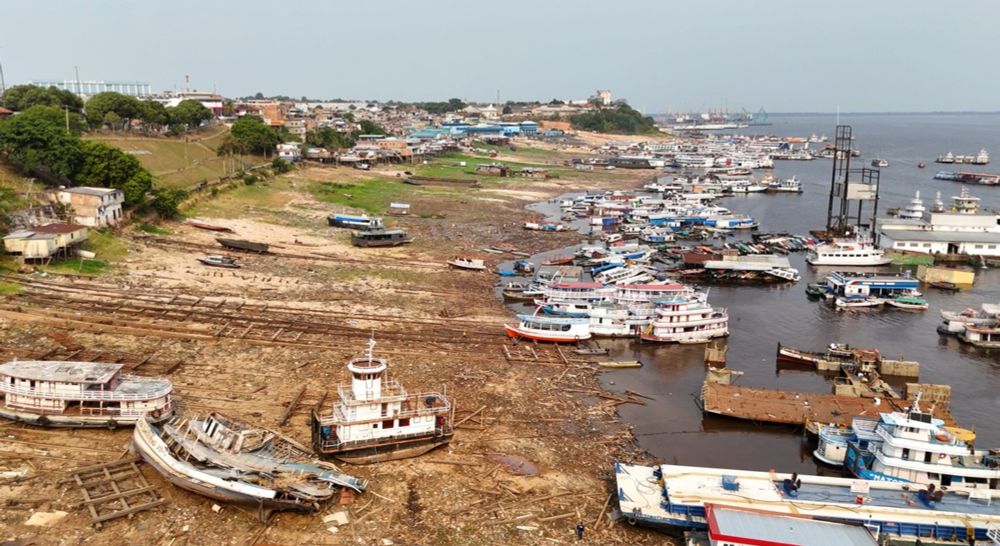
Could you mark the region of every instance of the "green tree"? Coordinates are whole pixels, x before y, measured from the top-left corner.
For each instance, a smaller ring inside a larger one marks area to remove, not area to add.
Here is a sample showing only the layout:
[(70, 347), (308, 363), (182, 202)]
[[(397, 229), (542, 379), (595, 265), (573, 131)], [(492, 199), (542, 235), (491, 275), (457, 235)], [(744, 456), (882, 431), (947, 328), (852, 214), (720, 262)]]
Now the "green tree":
[(152, 188), (152, 177), (141, 165), (136, 158), (114, 147), (95, 141), (81, 141), (80, 146), (83, 157), (82, 165), (73, 177), (75, 182), (80, 185), (115, 188), (124, 191), (126, 204), (132, 205), (142, 202), (144, 195)]
[(62, 109), (65, 108), (72, 112), (78, 113), (82, 111), (83, 101), (76, 95), (69, 91), (59, 89), (53, 86), (46, 88), (33, 85), (18, 85), (6, 89), (0, 101), (0, 105), (15, 111), (22, 111), (36, 105), (44, 105)]
[(349, 148), (353, 146), (354, 142), (353, 138), (349, 135), (341, 133), (330, 127), (322, 127), (306, 133), (306, 143), (311, 146), (327, 148)]
[(113, 112), (123, 121), (126, 128), (130, 125), (132, 119), (140, 117), (142, 109), (139, 99), (114, 92), (103, 92), (95, 95), (88, 99), (84, 106), (87, 118), (92, 128), (100, 128), (105, 122), (105, 117), (109, 112)]
[(613, 106), (595, 111), (575, 115), (570, 118), (571, 125), (575, 129), (606, 133), (633, 134), (649, 134), (659, 132), (652, 118), (643, 115), (623, 102)]
[(279, 157), (277, 157), (272, 160), (271, 165), (272, 170), (276, 174), (283, 174), (288, 172), (293, 169), (293, 165), (289, 162)]
[(180, 205), (188, 194), (184, 190), (178, 189), (171, 189), (159, 188), (154, 191), (151, 205), (156, 212), (163, 218), (172, 218), (176, 216)]
[(0, 154), (26, 174), (37, 177), (49, 184), (64, 184), (69, 182), (69, 177), (79, 169), (83, 160), (79, 139), (71, 132), (65, 130), (65, 113), (54, 107), (40, 105), (36, 105), (0, 123)]
[(194, 100), (183, 100), (175, 107), (167, 108), (171, 124), (181, 124), (186, 125), (189, 130), (197, 129), (204, 122), (212, 118), (212, 112), (198, 101)]
[(281, 142), (278, 132), (266, 124), (261, 118), (254, 116), (243, 116), (234, 122), (228, 135), (220, 146), (218, 151), (219, 155), (252, 153), (265, 154), (271, 153), (277, 144)]
[(360, 129), (355, 132), (355, 138), (359, 135), (386, 135), (387, 131), (383, 128), (374, 122), (369, 120), (363, 120), (359, 123)]
[(145, 124), (147, 129), (154, 127), (163, 126), (169, 124), (170, 120), (169, 114), (165, 105), (157, 101), (151, 100), (145, 100), (140, 103), (139, 119)]

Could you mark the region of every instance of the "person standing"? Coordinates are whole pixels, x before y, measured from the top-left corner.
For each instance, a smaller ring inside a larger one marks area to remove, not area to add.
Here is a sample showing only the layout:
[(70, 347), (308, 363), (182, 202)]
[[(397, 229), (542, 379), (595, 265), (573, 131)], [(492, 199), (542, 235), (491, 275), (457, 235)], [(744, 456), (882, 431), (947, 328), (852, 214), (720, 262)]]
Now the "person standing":
[(585, 528), (583, 521), (579, 521), (576, 526), (576, 532), (577, 540), (582, 540), (584, 534)]

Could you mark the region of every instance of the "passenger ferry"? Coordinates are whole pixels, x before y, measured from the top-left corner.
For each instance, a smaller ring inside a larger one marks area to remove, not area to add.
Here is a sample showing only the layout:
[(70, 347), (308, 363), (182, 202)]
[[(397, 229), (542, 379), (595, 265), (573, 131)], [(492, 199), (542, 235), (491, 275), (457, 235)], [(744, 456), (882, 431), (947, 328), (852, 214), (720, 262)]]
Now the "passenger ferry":
[(687, 298), (677, 298), (669, 300), (656, 301), (656, 316), (652, 323), (642, 333), (640, 337), (644, 341), (690, 343), (704, 343), (714, 338), (728, 336), (728, 314), (725, 308), (715, 308), (700, 300)]
[(388, 378), (386, 359), (374, 356), (375, 340), (371, 339), (366, 354), (348, 361), (347, 368), (351, 375), (351, 385), (337, 385), (338, 399), (334, 401), (328, 412), (318, 413), (314, 410), (311, 415), (312, 442), (317, 453), (333, 457), (349, 463), (363, 464), (417, 456), (449, 442), (454, 432), (453, 425), (454, 409), (444, 394), (436, 392), (408, 393), (399, 382)]
[(518, 324), (505, 324), (505, 333), (512, 338), (523, 338), (538, 341), (558, 343), (573, 343), (590, 339), (591, 335), (589, 328), (590, 320), (586, 318), (564, 318), (517, 314)]
[(541, 291), (546, 301), (591, 302), (609, 301), (615, 293), (615, 287), (607, 287), (603, 284), (598, 282), (574, 282), (570, 283), (550, 283), (544, 286)]
[(980, 500), (989, 501), (992, 492), (1000, 495), (1000, 453), (996, 450), (977, 450), (969, 443), (975, 436), (968, 430), (945, 426), (942, 420), (934, 418), (931, 413), (920, 411), (919, 396), (908, 412), (881, 413), (874, 430), (874, 440), (871, 433), (863, 435), (861, 441), (853, 439), (849, 442), (844, 464), (852, 474), (863, 479), (937, 485), (950, 491), (962, 490)]
[(589, 328), (592, 337), (634, 337), (651, 324), (655, 315), (655, 308), (650, 304), (634, 304), (629, 306), (615, 305), (603, 305), (593, 308), (589, 314), (590, 324)]
[(146, 414), (153, 423), (166, 420), (173, 414), (172, 385), (168, 379), (141, 377), (123, 374), (121, 364), (108, 363), (28, 360), (8, 362), (0, 366), (0, 417), (42, 426), (75, 427), (114, 427), (120, 425), (133, 425)]
[(835, 239), (831, 242), (818, 245), (815, 250), (808, 253), (806, 260), (809, 264), (819, 266), (825, 265), (840, 266), (877, 266), (886, 265), (892, 263), (892, 258), (886, 256), (884, 250), (880, 249), (869, 240), (857, 237), (852, 239)]
[(990, 545), (1000, 523), (1000, 504), (972, 498), (967, 491), (942, 491), (936, 488), (920, 488), (911, 484), (869, 481), (845, 478), (672, 465), (645, 466), (616, 462), (614, 467), (620, 513), (627, 522), (671, 530), (704, 529), (709, 525), (705, 505), (752, 508), (790, 515), (807, 514), (817, 519), (862, 524), (878, 533), (911, 541), (932, 537), (935, 545), (968, 546), (973, 540)]

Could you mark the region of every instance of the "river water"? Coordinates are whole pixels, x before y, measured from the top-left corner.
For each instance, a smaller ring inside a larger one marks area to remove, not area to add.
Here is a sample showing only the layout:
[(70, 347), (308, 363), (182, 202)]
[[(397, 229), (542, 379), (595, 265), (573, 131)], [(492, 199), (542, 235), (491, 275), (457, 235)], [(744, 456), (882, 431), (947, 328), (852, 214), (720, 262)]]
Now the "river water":
[[(830, 380), (809, 370), (778, 370), (775, 359), (777, 342), (803, 349), (819, 350), (833, 342), (880, 349), (887, 356), (921, 362), (920, 382), (951, 384), (953, 391), (952, 412), (962, 426), (976, 429), (978, 447), (1000, 447), (1000, 352), (975, 349), (936, 332), (940, 309), (958, 310), (1000, 300), (1000, 270), (978, 271), (974, 288), (954, 294), (925, 289), (931, 308), (925, 312), (873, 309), (838, 311), (827, 304), (807, 300), (804, 286), (831, 271), (815, 269), (804, 262), (804, 254), (792, 254), (789, 259), (802, 275), (800, 283), (775, 286), (712, 286), (709, 302), (729, 309), (728, 367), (746, 372), (738, 384), (792, 390), (830, 391)], [(601, 375), (604, 386), (613, 392), (636, 391), (654, 398), (644, 406), (628, 404), (618, 406), (621, 417), (633, 426), (640, 445), (665, 463), (747, 469), (831, 473), (830, 469), (820, 467), (811, 456), (812, 445), (792, 427), (764, 425), (702, 414), (694, 402), (704, 379), (703, 346), (639, 344), (623, 339), (599, 341), (612, 350), (612, 358), (642, 360), (643, 368), (607, 371)], [(839, 121), (853, 126), (856, 147), (862, 151), (863, 166), (876, 155), (890, 161), (890, 166), (882, 169), (880, 215), (889, 207), (904, 206), (918, 189), (928, 207), (939, 190), (946, 205), (962, 188), (956, 182), (932, 180), (936, 170), (959, 170), (959, 166), (936, 165), (932, 160), (943, 153), (974, 154), (984, 147), (1000, 162), (1000, 115), (842, 115)], [(824, 227), (831, 170), (831, 160), (777, 162), (773, 173), (780, 177), (796, 176), (803, 181), (804, 194), (760, 194), (722, 199), (721, 205), (759, 219), (761, 232), (785, 231), (798, 234)], [(772, 126), (743, 129), (744, 133), (765, 133), (786, 136), (834, 135), (835, 116), (772, 116)], [(970, 193), (982, 198), (982, 207), (1000, 209), (1000, 187), (970, 186)], [(961, 166), (962, 170), (998, 170), (995, 164), (984, 167)], [(928, 163), (925, 169), (916, 168), (919, 160)]]

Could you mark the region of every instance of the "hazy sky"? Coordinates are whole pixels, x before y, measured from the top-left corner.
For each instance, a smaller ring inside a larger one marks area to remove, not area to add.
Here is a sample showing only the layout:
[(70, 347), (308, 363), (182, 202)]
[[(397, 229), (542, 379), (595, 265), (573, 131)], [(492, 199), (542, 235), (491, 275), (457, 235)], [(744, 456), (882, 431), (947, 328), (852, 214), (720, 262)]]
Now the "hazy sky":
[(925, 0), (762, 1), (598, 1), (507, 0), (490, 2), (419, 0), (291, 1), (265, 0), (7, 1), (0, 16), (0, 57), (8, 86), (34, 79), (72, 79), (78, 65), (81, 79), (136, 80), (151, 83), (156, 90), (181, 88), (187, 73), (194, 88), (213, 89), (229, 97), (261, 92), (294, 96), (423, 100), (459, 98), (478, 101), (509, 100), (584, 99), (597, 88), (608, 88), (645, 112), (721, 108), (775, 111), (877, 111), (1000, 110), (1000, 42), (997, 38), (1000, 3), (994, 0), (941, 2)]

